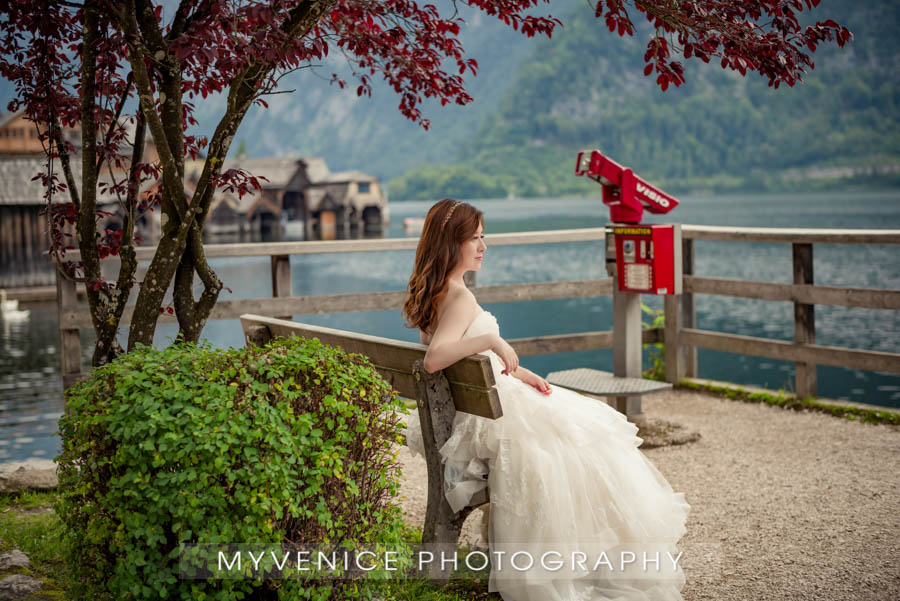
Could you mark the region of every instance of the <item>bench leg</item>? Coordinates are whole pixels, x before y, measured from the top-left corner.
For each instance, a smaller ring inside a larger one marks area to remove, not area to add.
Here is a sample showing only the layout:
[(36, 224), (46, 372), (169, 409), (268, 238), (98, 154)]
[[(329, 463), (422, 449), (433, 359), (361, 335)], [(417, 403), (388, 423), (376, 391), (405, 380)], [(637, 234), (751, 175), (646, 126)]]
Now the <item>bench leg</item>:
[[(455, 410), (448, 382), (441, 371), (431, 375), (425, 371), (421, 361), (416, 361), (413, 370), (419, 390), (418, 409), (424, 444), (428, 479), (428, 497), (422, 541), (434, 555), (433, 560), (426, 566), (426, 577), (434, 584), (448, 581), (453, 567), (452, 558), (456, 551), (461, 527), (474, 507), (463, 508), (460, 512), (454, 513), (446, 499), (443, 488), (443, 467), (439, 450), (451, 435)], [(449, 561), (441, 562), (442, 552)]]
[(489, 546), (490, 544), (490, 511), (491, 507), (489, 503), (481, 505), (482, 513), (481, 532), (482, 544)]
[(425, 566), (425, 577), (433, 584), (444, 584), (449, 580), (454, 569), (459, 567), (465, 558), (462, 554), (456, 554), (460, 532), (463, 524), (474, 507), (465, 507), (457, 513), (453, 513), (442, 493), (439, 493), (440, 499), (436, 500), (429, 489), (425, 528), (423, 532), (423, 549), (433, 553), (432, 561)]

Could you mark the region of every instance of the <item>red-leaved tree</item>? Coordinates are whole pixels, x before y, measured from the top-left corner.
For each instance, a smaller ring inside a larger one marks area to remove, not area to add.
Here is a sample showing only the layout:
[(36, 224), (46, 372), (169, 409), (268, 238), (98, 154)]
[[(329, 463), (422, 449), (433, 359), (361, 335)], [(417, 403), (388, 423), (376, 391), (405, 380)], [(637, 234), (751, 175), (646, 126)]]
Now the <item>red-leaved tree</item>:
[[(9, 110), (23, 110), (38, 129), (48, 158), (46, 170), (38, 175), (45, 185), (52, 254), (57, 256), (60, 273), (84, 284), (97, 337), (93, 365), (105, 363), (122, 351), (116, 340), (120, 320), (136, 279), (135, 223), (146, 210), (161, 210), (162, 236), (138, 291), (127, 345), (151, 344), (167, 288), (174, 283), (173, 305), (182, 339), (197, 340), (223, 286), (204, 256), (201, 231), (215, 190), (225, 188), (243, 194), (260, 184), (253, 175), (221, 168), (247, 109), (274, 91), (283, 74), (322, 61), (335, 46), (347, 56), (357, 80), (357, 95), (371, 95), (372, 77), (382, 76), (400, 97), (399, 111), (427, 129), (429, 123), (418, 108), (426, 97), (464, 105), (473, 99), (465, 91), (461, 75), (477, 69), (475, 58), (467, 58), (457, 36), (463, 23), (449, 2), (442, 13), (434, 5), (401, 0), (182, 0), (169, 18), (153, 0), (0, 0), (0, 74), (15, 84), (16, 96)], [(819, 0), (599, 0), (594, 13), (620, 36), (635, 34), (631, 14), (643, 13), (655, 29), (647, 44), (645, 75), (655, 72), (661, 89), (684, 82), (684, 69), (677, 57), (721, 60), (721, 66), (741, 72), (756, 71), (774, 85), (796, 83), (813, 64), (808, 53), (827, 40), (843, 46), (851, 37), (850, 31), (830, 20), (802, 27), (797, 15), (819, 4)], [(559, 21), (549, 16), (535, 16), (528, 10), (548, 0), (457, 0), (479, 9), (528, 36), (552, 34)], [(227, 95), (227, 109), (209, 141), (188, 135), (195, 102), (217, 91)], [(184, 160), (205, 151), (205, 164), (192, 196), (184, 194)], [(122, 231), (99, 231), (98, 222), (109, 214), (100, 209), (100, 196), (114, 197), (120, 212)], [(121, 257), (120, 269), (114, 282), (103, 279), (99, 261), (110, 254)], [(61, 135), (64, 128), (81, 128), (81, 148), (76, 148)], [(160, 160), (144, 161), (143, 153), (148, 129)], [(76, 244), (69, 244), (63, 233), (65, 224), (75, 224)], [(195, 273), (204, 286), (199, 299), (192, 292)], [(64, 252), (78, 247), (79, 259), (67, 260)], [(136, 105), (132, 115), (123, 115), (126, 105)], [(157, 194), (143, 194), (151, 183)]]

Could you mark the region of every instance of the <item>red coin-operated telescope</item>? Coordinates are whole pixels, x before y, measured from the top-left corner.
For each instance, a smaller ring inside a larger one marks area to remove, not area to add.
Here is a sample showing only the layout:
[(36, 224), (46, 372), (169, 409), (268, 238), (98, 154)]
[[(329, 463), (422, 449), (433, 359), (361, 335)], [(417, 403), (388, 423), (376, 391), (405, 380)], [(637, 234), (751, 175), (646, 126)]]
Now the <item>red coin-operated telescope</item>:
[(655, 214), (666, 214), (679, 204), (677, 200), (634, 174), (630, 168), (624, 167), (605, 156), (598, 150), (579, 151), (575, 173), (580, 176), (584, 175), (603, 185), (603, 201), (610, 209), (612, 222), (637, 224), (641, 221), (644, 208)]
[(610, 275), (616, 274), (619, 292), (660, 295), (681, 294), (681, 224), (639, 224), (645, 208), (653, 214), (666, 214), (679, 204), (677, 200), (604, 155), (598, 150), (586, 150), (578, 153), (575, 174), (589, 177), (603, 186), (602, 200), (610, 209), (610, 222), (607, 226), (607, 269)]
[(632, 170), (616, 163), (597, 150), (586, 150), (578, 153), (575, 174), (592, 178), (603, 186), (602, 202), (610, 207), (611, 221), (605, 228), (607, 274), (616, 277), (617, 285), (613, 287), (613, 374), (596, 370), (578, 370), (555, 372), (547, 376), (548, 381), (614, 399), (612, 405), (631, 421), (639, 423), (645, 419), (641, 409), (641, 395), (652, 391), (670, 388), (681, 368), (676, 357), (670, 357), (671, 339), (666, 339), (666, 383), (648, 383), (642, 376), (642, 330), (640, 294), (665, 295), (666, 316), (677, 315), (678, 296), (682, 291), (681, 224), (640, 224), (644, 209), (656, 214), (668, 213), (679, 204), (677, 200), (634, 174)]

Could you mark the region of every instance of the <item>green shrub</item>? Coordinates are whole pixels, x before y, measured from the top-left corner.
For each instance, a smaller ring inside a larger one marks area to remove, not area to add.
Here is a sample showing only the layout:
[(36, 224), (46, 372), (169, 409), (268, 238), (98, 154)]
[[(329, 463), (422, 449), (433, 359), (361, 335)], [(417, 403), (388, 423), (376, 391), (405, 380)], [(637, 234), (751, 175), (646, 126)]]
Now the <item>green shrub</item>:
[[(225, 543), (327, 543), (383, 544), (403, 548), (401, 509), (391, 500), (399, 491), (399, 468), (391, 446), (399, 438), (401, 401), (366, 359), (309, 339), (277, 339), (267, 346), (217, 351), (206, 345), (178, 344), (164, 350), (141, 347), (100, 368), (67, 391), (67, 415), (60, 419), (59, 494), (56, 510), (63, 524), (66, 560), (78, 589), (69, 592), (74, 600), (203, 599), (350, 599), (373, 590), (357, 580), (269, 579), (182, 579), (179, 562), (183, 545)], [(385, 571), (375, 570), (376, 578), (387, 578)]]
[[(665, 381), (665, 351), (663, 343), (642, 344), (644, 348), (651, 346), (649, 357), (652, 367), (644, 371), (642, 375), (644, 378), (661, 381)], [(650, 323), (642, 321), (642, 325), (643, 329), (665, 329), (665, 311), (661, 309), (654, 309), (641, 302), (641, 309), (644, 314), (648, 315), (651, 319)]]

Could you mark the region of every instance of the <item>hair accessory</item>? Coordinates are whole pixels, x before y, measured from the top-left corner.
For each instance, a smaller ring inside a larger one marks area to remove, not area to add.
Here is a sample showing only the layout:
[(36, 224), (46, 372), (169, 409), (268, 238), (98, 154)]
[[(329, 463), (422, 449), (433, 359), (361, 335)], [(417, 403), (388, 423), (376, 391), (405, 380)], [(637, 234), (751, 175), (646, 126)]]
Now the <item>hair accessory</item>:
[(442, 224), (442, 229), (444, 228), (451, 217), (456, 207), (461, 203), (460, 201), (456, 201), (454, 205), (452, 205), (447, 214)]

